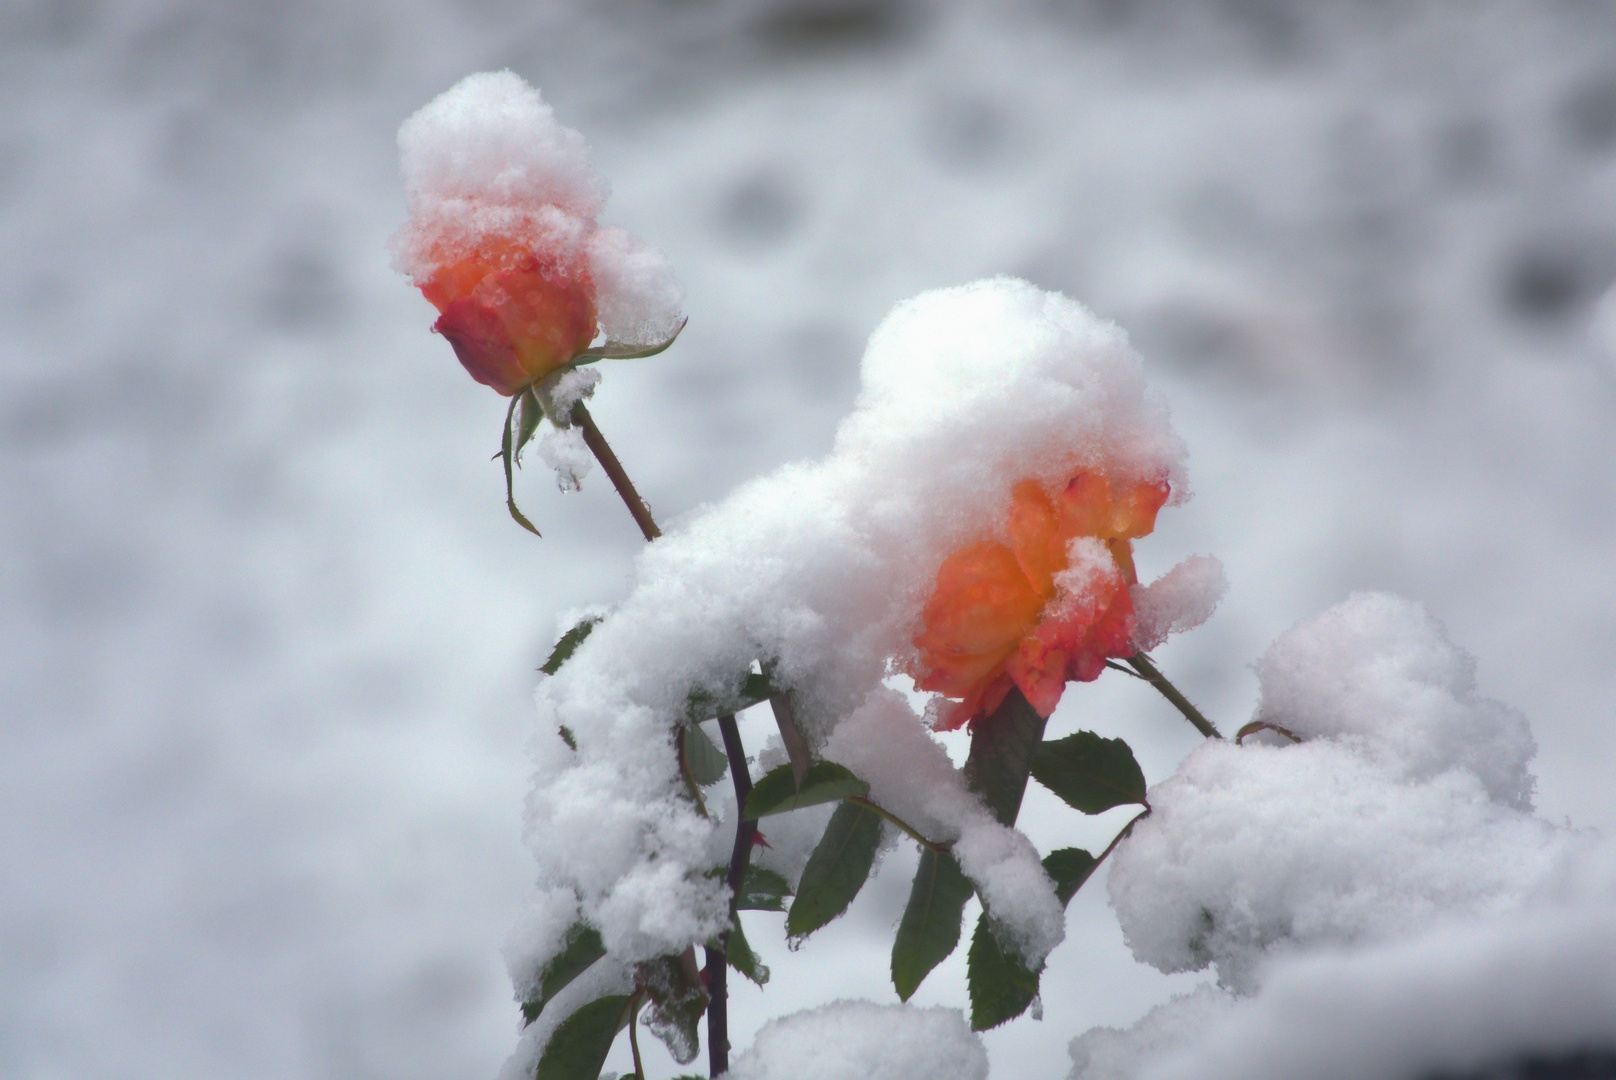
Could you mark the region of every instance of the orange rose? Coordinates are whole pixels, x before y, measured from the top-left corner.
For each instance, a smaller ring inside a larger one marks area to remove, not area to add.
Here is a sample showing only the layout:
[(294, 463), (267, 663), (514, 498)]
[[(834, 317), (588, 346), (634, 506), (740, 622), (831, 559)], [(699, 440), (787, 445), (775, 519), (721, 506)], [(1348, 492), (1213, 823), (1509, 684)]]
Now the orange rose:
[(1128, 587), (1136, 582), (1130, 541), (1152, 531), (1156, 514), (1169, 495), (1165, 482), (1142, 482), (1116, 495), (1107, 477), (1083, 470), (1052, 498), (1037, 481), (1023, 480), (1013, 490), (1008, 524), (1011, 546), (995, 541), (977, 542), (950, 555), (940, 567), (933, 591), (923, 610), (924, 630), (913, 639), (919, 654), (910, 672), (919, 688), (957, 700), (940, 718), (939, 729), (953, 729), (995, 710), (1014, 685), (1043, 717), (1053, 712), (1068, 680), (1089, 681), (1100, 675), (1107, 658), (1130, 656), (1135, 613)]
[(592, 342), (598, 329), (593, 282), (584, 267), (565, 267), (560, 259), (539, 256), (499, 237), (488, 237), (468, 256), (437, 269), (421, 287), (422, 293), (442, 314), (432, 328), (449, 340), (463, 366), (475, 380), (509, 397), (577, 358)]

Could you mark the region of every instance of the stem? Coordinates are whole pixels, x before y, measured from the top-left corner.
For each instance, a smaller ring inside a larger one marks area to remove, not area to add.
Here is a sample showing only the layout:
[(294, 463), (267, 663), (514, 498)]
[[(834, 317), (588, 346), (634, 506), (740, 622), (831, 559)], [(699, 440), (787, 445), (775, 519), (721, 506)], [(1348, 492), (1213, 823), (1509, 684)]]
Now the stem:
[(1123, 839), (1127, 837), (1136, 823), (1151, 813), (1151, 808), (1148, 806), (1127, 823), (1098, 857), (1089, 872), (1089, 877), (1093, 874)]
[[(738, 917), (738, 892), (746, 869), (757, 828), (756, 821), (739, 820), (739, 813), (752, 789), (749, 772), (737, 724), (733, 713), (718, 717), (718, 723), (734, 784), (737, 803), (738, 822), (727, 882), (731, 890), (730, 917), (732, 925)], [(719, 937), (719, 948), (706, 947), (707, 970), (709, 1067), (710, 1076), (715, 1078), (728, 1071), (727, 1004), (727, 949), (730, 933), (727, 928)]]
[(940, 854), (950, 854), (952, 845), (932, 841), (894, 814), (865, 797), (853, 796), (843, 800), (871, 810), (894, 825), (922, 846)]
[(1206, 738), (1221, 739), (1221, 734), (1155, 666), (1143, 652), (1139, 652), (1125, 660), (1140, 676), (1150, 683)]
[(662, 535), (648, 506), (638, 493), (623, 467), (595, 423), (582, 401), (578, 401), (571, 407), (570, 422), (581, 428), (585, 442), (612, 481), (618, 493), (648, 542)]
[(645, 1074), (637, 1037), (637, 1016), (641, 1003), (641, 997), (637, 994), (631, 1003), (628, 1027), (630, 1043), (637, 1080), (645, 1080)]

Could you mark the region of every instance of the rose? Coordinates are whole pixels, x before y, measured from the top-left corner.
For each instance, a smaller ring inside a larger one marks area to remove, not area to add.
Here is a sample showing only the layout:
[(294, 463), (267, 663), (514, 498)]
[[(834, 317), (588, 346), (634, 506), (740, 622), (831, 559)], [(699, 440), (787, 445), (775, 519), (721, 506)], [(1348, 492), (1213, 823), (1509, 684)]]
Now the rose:
[(1136, 581), (1130, 540), (1148, 534), (1169, 492), (1166, 482), (1139, 482), (1116, 493), (1106, 476), (1087, 470), (1078, 473), (1053, 498), (1037, 481), (1025, 480), (1014, 486), (1008, 522), (1009, 545), (993, 540), (971, 544), (944, 559), (922, 614), (924, 629), (914, 639), (918, 654), (910, 669), (918, 688), (958, 700), (940, 715), (938, 728), (953, 729), (993, 711), (1014, 686), (1043, 717), (1051, 714), (1069, 681), (1091, 681), (1102, 672), (1107, 658), (1133, 655), (1134, 608), (1129, 589)]

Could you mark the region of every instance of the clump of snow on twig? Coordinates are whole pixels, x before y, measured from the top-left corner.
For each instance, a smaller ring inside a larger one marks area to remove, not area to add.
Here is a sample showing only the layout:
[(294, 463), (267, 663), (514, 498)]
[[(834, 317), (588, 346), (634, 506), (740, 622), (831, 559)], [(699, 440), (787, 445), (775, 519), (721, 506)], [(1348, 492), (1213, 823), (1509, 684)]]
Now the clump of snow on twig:
[(824, 747), (824, 757), (847, 766), (871, 785), (870, 798), (936, 842), (950, 842), (963, 871), (977, 884), (985, 906), (1030, 967), (1036, 969), (1064, 935), (1064, 910), (1032, 844), (1020, 832), (999, 823), (965, 784), (964, 777), (900, 693), (880, 687), (861, 706), (840, 723)]
[(971, 1031), (960, 1011), (941, 1007), (924, 1008), (902, 1005), (881, 1005), (864, 1001), (839, 1001), (829, 1005), (784, 1016), (769, 1022), (760, 1030), (752, 1047), (738, 1058), (727, 1075), (734, 1080), (888, 1080), (986, 1080), (989, 1062), (981, 1040)]
[(1297, 746), (1205, 743), (1149, 794), (1154, 810), (1114, 854), (1108, 887), (1127, 940), (1137, 957), (1168, 972), (1215, 967), (1223, 984), (1246, 993), (1260, 985), (1262, 965), (1276, 953), (1310, 947), (1390, 940), (1447, 918), (1496, 912), (1516, 904), (1557, 858), (1570, 834), (1528, 814), (1531, 779), (1525, 768), (1534, 750), (1524, 719), (1474, 692), (1473, 665), (1416, 603), (1388, 596), (1364, 593), (1285, 634), (1256, 665), (1263, 691), (1257, 719), (1280, 725), (1306, 740)]

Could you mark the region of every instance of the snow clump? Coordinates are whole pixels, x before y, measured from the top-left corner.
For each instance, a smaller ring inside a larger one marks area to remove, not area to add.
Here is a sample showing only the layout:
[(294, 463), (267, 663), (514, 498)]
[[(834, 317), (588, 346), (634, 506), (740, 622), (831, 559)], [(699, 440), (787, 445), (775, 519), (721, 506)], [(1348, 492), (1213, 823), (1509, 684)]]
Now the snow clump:
[(735, 1061), (727, 1077), (734, 1080), (894, 1080), (987, 1080), (989, 1066), (985, 1048), (958, 1010), (941, 1007), (922, 1008), (902, 1005), (881, 1005), (864, 1001), (843, 1001), (773, 1019), (760, 1030), (752, 1046)]
[(1153, 812), (1114, 853), (1108, 888), (1127, 941), (1137, 958), (1170, 973), (1214, 966), (1222, 984), (1244, 994), (1259, 987), (1263, 964), (1276, 954), (1305, 948), (1393, 940), (1452, 917), (1477, 917), (1513, 908), (1555, 862), (1571, 835), (1529, 814), (1533, 741), (1517, 713), (1475, 694), (1473, 664), (1416, 603), (1382, 594), (1360, 594), (1282, 636), (1255, 666), (1262, 686), (1257, 719), (1282, 726), (1305, 740), (1299, 745), (1205, 743), (1149, 794)]
[(1405, 1080), (1436, 1076), (1465, 1077), (1607, 1075), (1616, 1058), (1616, 844), (1579, 836), (1516, 910), (1438, 925), (1403, 941), (1277, 959), (1256, 998), (1235, 999), (1208, 986), (1162, 1007), (1125, 1032), (1097, 1028), (1072, 1042), (1072, 1080)]

